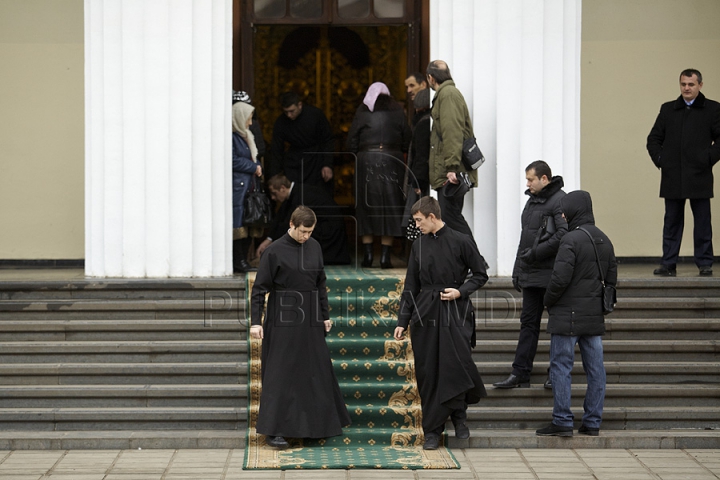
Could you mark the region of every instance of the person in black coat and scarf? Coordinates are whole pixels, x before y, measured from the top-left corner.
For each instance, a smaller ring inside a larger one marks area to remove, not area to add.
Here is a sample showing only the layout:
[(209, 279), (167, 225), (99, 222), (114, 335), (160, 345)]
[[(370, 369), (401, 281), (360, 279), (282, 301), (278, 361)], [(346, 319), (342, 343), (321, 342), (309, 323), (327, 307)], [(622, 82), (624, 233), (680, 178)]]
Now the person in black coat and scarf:
[(536, 435), (572, 436), (574, 417), (571, 410), (571, 372), (573, 367), (575, 344), (579, 344), (583, 368), (587, 377), (587, 388), (583, 406), (584, 412), (579, 434), (598, 436), (602, 417), (606, 378), (603, 360), (603, 349), (601, 337), (605, 332), (603, 309), (603, 289), (599, 267), (603, 269), (602, 276), (607, 284), (615, 286), (617, 282), (617, 263), (611, 241), (595, 224), (590, 193), (583, 191), (573, 191), (561, 199), (560, 206), (568, 223), (568, 232), (562, 238), (544, 300), (549, 312), (547, 332), (551, 334), (550, 359), (550, 371), (553, 387), (554, 403), (552, 424), (536, 431)]
[(382, 250), (380, 264), (381, 268), (392, 268), (390, 255), (394, 237), (399, 237), (403, 235), (401, 226), (405, 203), (403, 196), (403, 181), (405, 177), (405, 166), (403, 152), (407, 152), (411, 134), (402, 106), (393, 100), (386, 85), (377, 81), (370, 86), (361, 106), (357, 110), (348, 134), (347, 149), (357, 155), (355, 179), (356, 214), (358, 225), (358, 233), (364, 246), (363, 267), (371, 267), (373, 262), (373, 242), (375, 236), (381, 236)]
[[(530, 378), (537, 349), (541, 320), (544, 309), (543, 300), (561, 238), (568, 229), (560, 208), (560, 201), (566, 193), (561, 189), (564, 185), (562, 176), (552, 176), (552, 171), (546, 162), (539, 160), (529, 164), (525, 171), (528, 189), (525, 193), (529, 196), (521, 217), (522, 230), (512, 277), (513, 285), (517, 291), (522, 292), (523, 300), (520, 318), (521, 327), (511, 373), (507, 379), (493, 384), (494, 388), (530, 387)], [(545, 381), (546, 388), (551, 388), (550, 381)]]
[(713, 196), (713, 179), (712, 168), (720, 159), (720, 103), (706, 98), (700, 91), (702, 84), (702, 74), (694, 69), (683, 70), (680, 76), (681, 96), (674, 101), (663, 104), (653, 127), (647, 139), (647, 149), (655, 166), (661, 170), (660, 197), (665, 198), (665, 212), (663, 234), (663, 255), (660, 267), (654, 271), (654, 275), (675, 276), (684, 226), (684, 215), (686, 199), (690, 199), (695, 225), (693, 233), (694, 241), (694, 260), (702, 276), (712, 276), (713, 251), (710, 200)]

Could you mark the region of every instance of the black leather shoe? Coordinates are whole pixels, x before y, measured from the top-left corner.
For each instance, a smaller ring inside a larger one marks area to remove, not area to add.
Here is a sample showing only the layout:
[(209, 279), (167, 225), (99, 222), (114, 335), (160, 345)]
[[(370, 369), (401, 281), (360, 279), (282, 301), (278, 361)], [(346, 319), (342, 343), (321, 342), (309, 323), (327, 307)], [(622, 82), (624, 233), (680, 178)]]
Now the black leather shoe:
[(552, 423), (549, 424), (549, 425), (543, 428), (536, 430), (536, 435), (541, 436), (554, 436), (573, 437), (573, 427), (566, 427), (558, 426)]
[(258, 269), (253, 267), (244, 259), (237, 262), (234, 267), (233, 270), (234, 273), (245, 273), (255, 271)]
[(670, 277), (675, 277), (676, 275), (676, 267), (671, 267), (663, 265), (661, 265), (661, 266), (653, 271), (653, 274), (656, 275)]
[(285, 449), (289, 447), (289, 443), (281, 436), (266, 436), (266, 443), (268, 446), (275, 447), (281, 449)]
[(502, 381), (492, 384), (496, 388), (504, 389), (517, 388), (515, 387), (529, 388), (530, 384), (529, 379), (526, 380), (522, 380), (518, 377), (512, 374), (510, 374), (508, 378)]
[(552, 382), (550, 376), (548, 376), (545, 381), (543, 385), (544, 388), (547, 389), (552, 390), (553, 386), (552, 387)]
[(425, 441), (423, 447), (424, 450), (437, 450), (439, 446), (439, 436), (436, 434), (426, 434), (425, 437)]
[(712, 276), (713, 274), (712, 267), (710, 266), (703, 266), (699, 267), (699, 275), (702, 276)]
[(594, 428), (588, 427), (583, 424), (578, 430), (578, 433), (590, 436), (599, 436), (599, 428)]
[(371, 267), (373, 262), (373, 249), (374, 245), (372, 243), (368, 244), (364, 244), (364, 257), (362, 261), (361, 266), (367, 268)]
[(393, 268), (390, 257), (392, 247), (388, 245), (382, 245), (381, 257), (380, 262), (381, 268), (384, 269)]

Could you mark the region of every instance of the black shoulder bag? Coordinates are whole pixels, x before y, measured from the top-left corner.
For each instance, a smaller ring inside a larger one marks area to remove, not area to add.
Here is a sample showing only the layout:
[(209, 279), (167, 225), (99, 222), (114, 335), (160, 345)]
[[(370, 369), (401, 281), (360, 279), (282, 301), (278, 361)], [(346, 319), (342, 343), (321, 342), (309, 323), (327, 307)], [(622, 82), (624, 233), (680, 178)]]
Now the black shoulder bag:
[(604, 315), (607, 315), (613, 312), (617, 300), (616, 295), (616, 287), (605, 283), (604, 277), (597, 248), (595, 244), (593, 236), (585, 229), (581, 227), (577, 227), (578, 230), (581, 230), (587, 234), (590, 240), (594, 250), (600, 276), (602, 288), (602, 310)]
[(246, 194), (244, 201), (244, 214), (243, 223), (248, 225), (261, 226), (268, 226), (272, 221), (274, 212), (270, 199), (264, 191), (261, 183), (253, 174), (251, 189)]

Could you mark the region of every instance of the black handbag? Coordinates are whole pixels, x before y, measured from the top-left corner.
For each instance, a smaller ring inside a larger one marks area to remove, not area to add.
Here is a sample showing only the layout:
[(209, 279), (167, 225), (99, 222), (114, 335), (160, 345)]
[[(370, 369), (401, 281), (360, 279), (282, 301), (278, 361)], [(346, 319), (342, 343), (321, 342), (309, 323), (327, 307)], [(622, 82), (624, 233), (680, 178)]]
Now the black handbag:
[(251, 187), (245, 196), (243, 221), (243, 225), (268, 226), (272, 221), (274, 212), (271, 200), (263, 190), (262, 183), (257, 181), (257, 177), (253, 176)]
[(542, 216), (542, 223), (540, 231), (539, 239), (539, 243), (545, 242), (551, 238), (555, 234), (557, 230), (556, 225), (554, 220), (554, 216), (550, 215)]
[(616, 289), (614, 285), (610, 285), (605, 283), (604, 277), (596, 245), (592, 236), (587, 230), (579, 226), (578, 229), (584, 231), (590, 239), (595, 253), (597, 263), (600, 274), (602, 289), (602, 306), (603, 314), (607, 315), (613, 312), (617, 300), (616, 293)]
[(474, 136), (463, 141), (462, 150), (462, 161), (466, 169), (471, 170), (476, 170), (485, 162), (485, 158), (478, 146)]

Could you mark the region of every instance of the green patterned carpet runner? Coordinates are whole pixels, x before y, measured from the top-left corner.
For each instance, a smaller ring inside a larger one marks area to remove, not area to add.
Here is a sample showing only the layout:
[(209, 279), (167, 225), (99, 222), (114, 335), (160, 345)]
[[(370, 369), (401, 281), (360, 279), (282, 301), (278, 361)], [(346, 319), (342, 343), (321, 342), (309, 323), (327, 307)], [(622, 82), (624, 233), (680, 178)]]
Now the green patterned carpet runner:
[[(330, 316), (334, 324), (327, 340), (336, 374), (353, 423), (351, 427), (343, 429), (343, 435), (322, 440), (287, 439), (292, 446), (285, 451), (266, 446), (264, 435), (258, 435), (255, 430), (260, 394), (260, 357), (261, 341), (249, 339), (249, 397), (247, 442), (244, 469), (347, 469), (351, 468), (422, 469), (460, 468), (452, 454), (443, 446), (434, 451), (423, 451), (420, 405), (414, 371), (413, 353), (409, 341), (397, 342), (392, 338), (405, 275), (379, 270), (355, 270), (349, 267), (326, 267)], [(254, 275), (248, 275), (247, 295), (249, 300)]]

